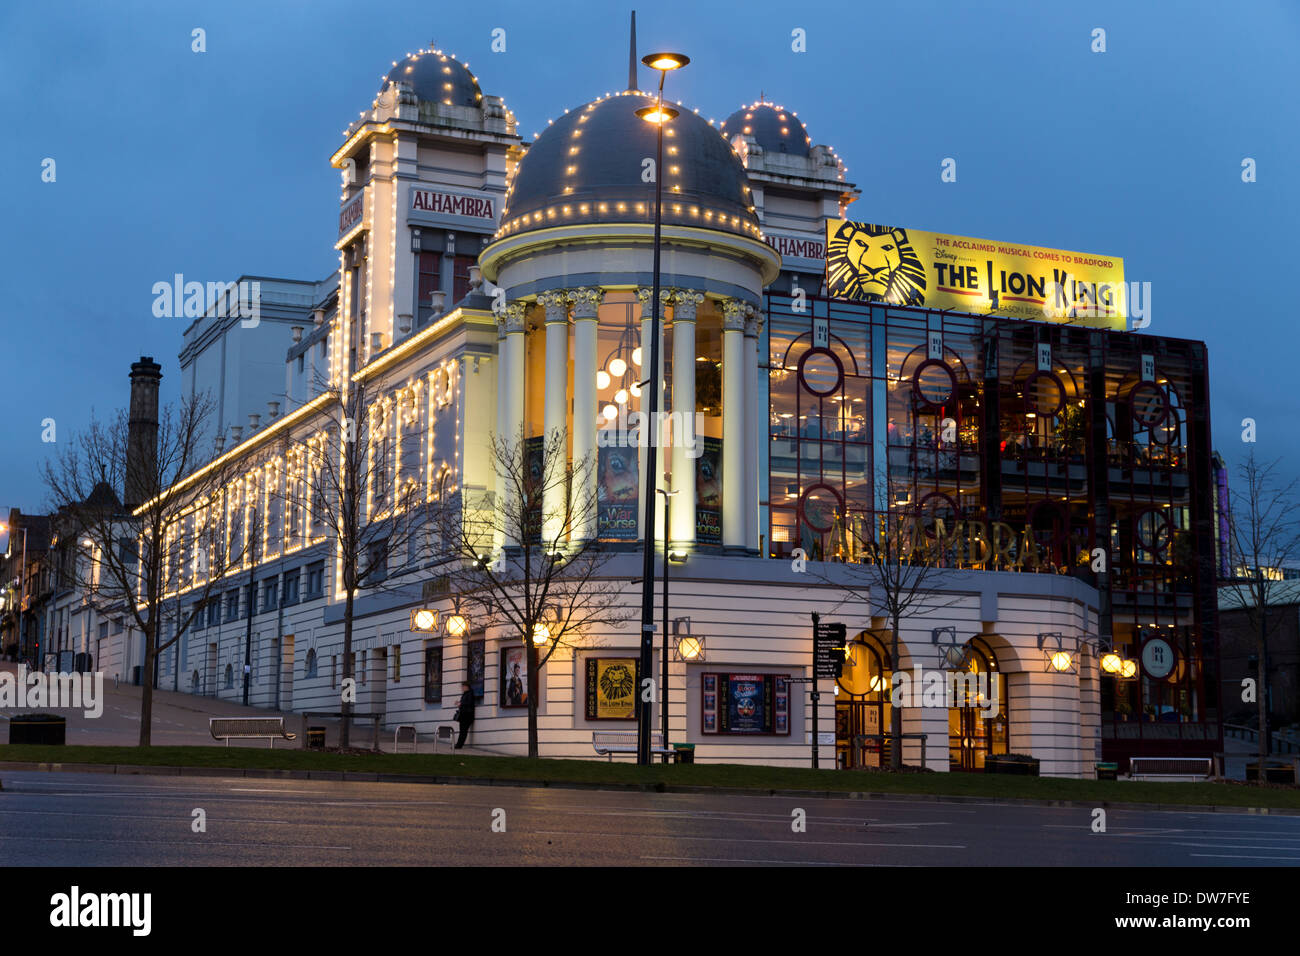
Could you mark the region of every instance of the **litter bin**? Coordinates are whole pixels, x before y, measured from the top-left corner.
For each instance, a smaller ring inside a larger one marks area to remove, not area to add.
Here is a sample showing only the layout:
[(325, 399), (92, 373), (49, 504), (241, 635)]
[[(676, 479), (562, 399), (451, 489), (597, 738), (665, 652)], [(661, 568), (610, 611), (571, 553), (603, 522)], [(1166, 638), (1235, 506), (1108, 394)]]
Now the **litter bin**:
[(308, 728), (307, 735), (307, 744), (308, 748), (316, 748), (323, 749), (325, 746), (325, 739), (326, 731), (324, 727), (318, 726), (313, 726)]
[[(1265, 782), (1272, 783), (1295, 784), (1297, 781), (1295, 765), (1286, 763), (1270, 761), (1265, 764)], [(1259, 760), (1246, 763), (1246, 772), (1245, 777), (1248, 782), (1257, 782), (1259, 778)]]
[(675, 752), (675, 756), (677, 764), (693, 764), (695, 745), (688, 743), (678, 743), (672, 745)]
[(66, 718), (62, 715), (42, 713), (17, 714), (9, 720), (9, 744), (46, 745), (66, 745)]
[(1113, 762), (1104, 762), (1095, 764), (1095, 768), (1098, 780), (1118, 780), (1118, 764)]

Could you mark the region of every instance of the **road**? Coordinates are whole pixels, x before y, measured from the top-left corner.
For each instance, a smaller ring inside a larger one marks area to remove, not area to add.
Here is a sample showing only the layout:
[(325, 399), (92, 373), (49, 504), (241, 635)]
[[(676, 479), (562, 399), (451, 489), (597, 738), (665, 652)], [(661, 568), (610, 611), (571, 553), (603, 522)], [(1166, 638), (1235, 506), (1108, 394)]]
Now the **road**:
[[(1092, 813), (1088, 809), (889, 801), (832, 800), (761, 796), (657, 794), (495, 787), (0, 771), (0, 865), (394, 866), (465, 865), (742, 865), (746, 864), (895, 866), (1068, 865), (1103, 866), (1300, 866), (1300, 817), (1206, 814), (1110, 809), (1105, 833), (1092, 833)], [(206, 832), (192, 832), (195, 809), (204, 811)], [(806, 832), (791, 829), (798, 808), (806, 812)], [(493, 821), (504, 821), (504, 832), (494, 832)]]

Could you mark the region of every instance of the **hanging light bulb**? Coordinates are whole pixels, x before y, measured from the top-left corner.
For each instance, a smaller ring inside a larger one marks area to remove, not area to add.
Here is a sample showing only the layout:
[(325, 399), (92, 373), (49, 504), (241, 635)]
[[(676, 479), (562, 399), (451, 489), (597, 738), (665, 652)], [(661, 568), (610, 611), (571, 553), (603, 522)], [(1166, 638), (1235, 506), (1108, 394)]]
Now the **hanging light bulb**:
[(629, 394), (627, 389), (619, 389), (615, 395), (615, 400), (620, 406), (627, 403)]
[(640, 397), (641, 393), (641, 389), (638, 383), (633, 383), (630, 387), (630, 391), (633, 397)]
[(639, 346), (633, 349), (632, 358), (634, 364), (639, 367), (642, 365), (642, 350)]
[(622, 358), (616, 357), (609, 362), (609, 374), (614, 377), (620, 377), (625, 374), (627, 367), (626, 363)]
[(596, 376), (596, 381), (598, 388), (602, 390), (608, 388), (611, 383), (610, 375), (604, 370), (602, 369), (597, 371)]
[(607, 404), (603, 409), (603, 415), (606, 421), (613, 421), (617, 419), (618, 415), (618, 408), (612, 404)]

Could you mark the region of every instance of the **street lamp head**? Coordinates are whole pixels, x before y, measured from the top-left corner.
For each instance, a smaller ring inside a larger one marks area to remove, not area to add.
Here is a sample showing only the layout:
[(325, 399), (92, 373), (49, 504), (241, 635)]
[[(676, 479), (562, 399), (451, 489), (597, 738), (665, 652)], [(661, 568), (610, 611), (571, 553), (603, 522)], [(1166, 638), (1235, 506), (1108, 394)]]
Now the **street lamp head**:
[(686, 55), (668, 52), (647, 54), (642, 59), (643, 64), (655, 70), (664, 71), (679, 69), (689, 64), (690, 60)]
[(666, 106), (650, 106), (636, 110), (636, 115), (648, 122), (658, 125), (665, 124), (679, 115), (678, 111)]

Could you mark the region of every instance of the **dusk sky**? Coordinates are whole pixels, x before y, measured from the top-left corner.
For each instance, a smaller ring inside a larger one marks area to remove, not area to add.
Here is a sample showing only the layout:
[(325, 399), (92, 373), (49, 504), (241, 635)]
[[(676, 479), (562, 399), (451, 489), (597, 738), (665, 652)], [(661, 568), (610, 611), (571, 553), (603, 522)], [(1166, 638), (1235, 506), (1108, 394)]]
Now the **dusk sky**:
[[(1232, 461), (1243, 455), (1242, 418), (1258, 420), (1258, 453), (1298, 473), (1297, 337), (1285, 292), (1294, 271), (1283, 230), (1300, 220), (1300, 133), (1294, 106), (1300, 85), (1300, 6), (1292, 2), (1156, 2), (714, 3), (691, 1), (639, 5), (639, 48), (685, 51), (693, 63), (668, 79), (671, 96), (719, 121), (760, 94), (798, 112), (814, 142), (833, 145), (863, 193), (850, 218), (1123, 257), (1128, 280), (1151, 282), (1153, 334), (1204, 340), (1209, 347), (1215, 445)], [(127, 403), (129, 363), (147, 353), (163, 364), (163, 401), (176, 399), (184, 319), (154, 318), (152, 285), (178, 273), (206, 283), (251, 274), (318, 280), (334, 270), (340, 174), (327, 164), (345, 126), (370, 104), (393, 60), (430, 42), (468, 62), (486, 93), (503, 96), (528, 140), (552, 117), (626, 84), (629, 3), (387, 3), (371, 7), (332, 2), (70, 3), (53, 1), (0, 10), (0, 99), (12, 136), (0, 162), (6, 188), (2, 322), (8, 410), (0, 421), (0, 507), (36, 511), (47, 505), (38, 467), (56, 446), (41, 442), (42, 419), (55, 418), (59, 441)], [(507, 52), (491, 53), (492, 30), (505, 28)], [(957, 182), (940, 181), (945, 157), (957, 160)], [(1093, 29), (1106, 30), (1106, 53), (1091, 52)], [(206, 53), (190, 50), (194, 28), (206, 30)], [(794, 29), (806, 30), (807, 52), (791, 51)], [(1257, 182), (1242, 182), (1242, 161), (1257, 163)], [(56, 160), (56, 182), (41, 181), (45, 158)]]

